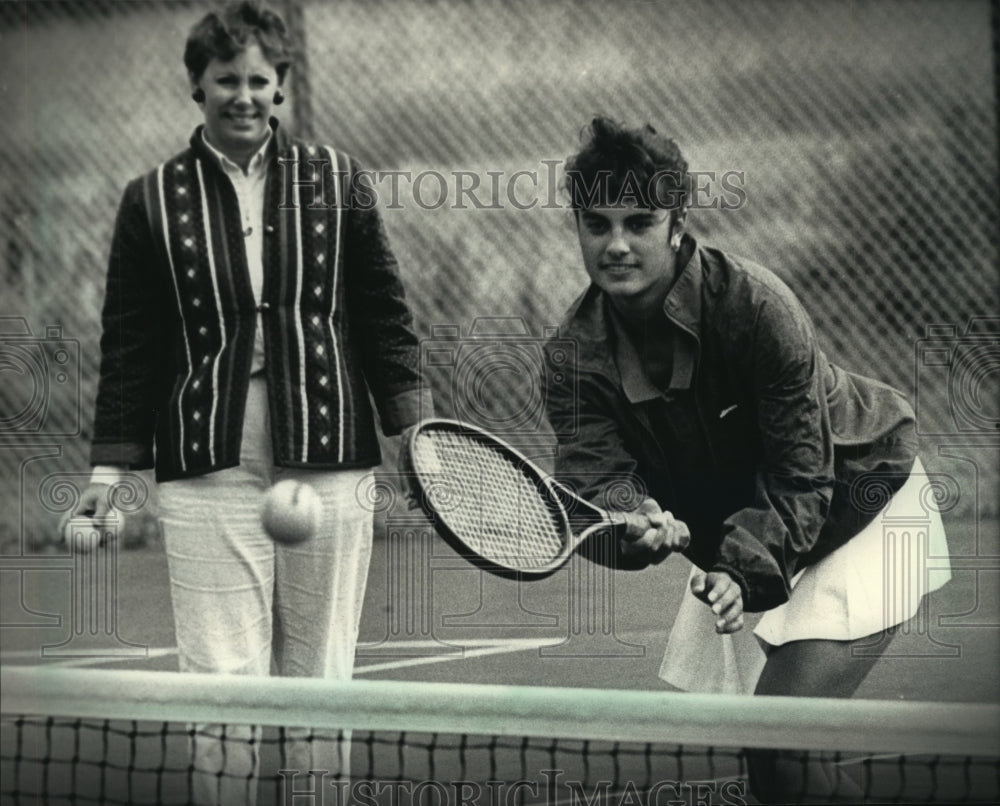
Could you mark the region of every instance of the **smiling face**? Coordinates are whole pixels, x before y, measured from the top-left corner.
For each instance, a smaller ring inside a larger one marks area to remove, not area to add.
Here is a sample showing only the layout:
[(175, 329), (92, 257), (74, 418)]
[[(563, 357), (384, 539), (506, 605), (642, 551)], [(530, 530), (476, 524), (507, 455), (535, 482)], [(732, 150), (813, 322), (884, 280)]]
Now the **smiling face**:
[(253, 43), (229, 61), (211, 60), (198, 81), (192, 81), (192, 88), (201, 87), (206, 97), (201, 105), (205, 120), (205, 130), (208, 141), (216, 148), (238, 164), (244, 164), (259, 148), (269, 133), (269, 119), (273, 105), (274, 94), (280, 85), (277, 71), (264, 56), (258, 44)]
[(577, 214), (578, 232), (585, 268), (592, 281), (605, 292), (622, 312), (635, 316), (648, 316), (660, 309), (675, 278), (676, 256), (669, 243), (671, 231), (669, 210), (651, 209), (630, 204), (613, 207), (595, 207), (579, 210)]

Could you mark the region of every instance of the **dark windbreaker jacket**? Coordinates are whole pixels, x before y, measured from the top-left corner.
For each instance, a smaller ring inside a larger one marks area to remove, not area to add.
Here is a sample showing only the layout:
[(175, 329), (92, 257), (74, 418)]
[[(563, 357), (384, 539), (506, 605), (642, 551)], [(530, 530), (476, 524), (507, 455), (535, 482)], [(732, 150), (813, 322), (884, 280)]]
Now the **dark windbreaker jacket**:
[[(699, 245), (687, 235), (679, 255), (680, 275), (663, 303), (668, 335), (663, 345), (670, 376), (655, 385), (602, 290), (593, 285), (573, 304), (559, 332), (557, 363), (549, 349), (547, 404), (550, 421), (560, 441), (556, 475), (595, 503), (610, 509), (630, 508), (648, 495), (690, 526), (693, 541), (686, 554), (704, 570), (725, 570), (740, 584), (746, 611), (767, 610), (787, 601), (793, 574), (848, 541), (875, 517), (910, 474), (918, 447), (912, 409), (901, 393), (885, 384), (847, 371), (829, 362), (818, 345), (812, 323), (791, 290), (768, 270)], [(567, 362), (565, 344), (573, 344), (576, 359)]]

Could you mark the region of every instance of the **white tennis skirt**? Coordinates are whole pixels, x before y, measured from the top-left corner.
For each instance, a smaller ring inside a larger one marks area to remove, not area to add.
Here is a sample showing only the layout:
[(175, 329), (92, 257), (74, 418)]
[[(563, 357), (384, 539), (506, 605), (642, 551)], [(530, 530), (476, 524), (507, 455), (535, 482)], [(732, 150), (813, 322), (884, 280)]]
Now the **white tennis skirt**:
[(939, 511), (934, 505), (933, 488), (918, 458), (908, 480), (867, 528), (815, 565), (802, 570), (792, 580), (792, 591), (788, 602), (762, 614), (746, 614), (743, 630), (723, 636), (715, 632), (715, 614), (687, 589), (669, 637), (659, 675), (668, 684), (685, 691), (750, 694), (754, 689), (769, 648), (805, 638), (851, 641), (874, 634), (907, 621), (917, 613), (925, 596), (944, 585), (951, 577), (946, 538)]

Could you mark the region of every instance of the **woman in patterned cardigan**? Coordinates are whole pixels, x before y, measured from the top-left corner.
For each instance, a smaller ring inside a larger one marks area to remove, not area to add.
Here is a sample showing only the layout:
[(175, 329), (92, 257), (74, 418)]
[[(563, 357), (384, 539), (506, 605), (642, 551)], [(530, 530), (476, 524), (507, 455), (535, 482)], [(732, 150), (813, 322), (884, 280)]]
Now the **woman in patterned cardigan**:
[[(290, 63), (291, 44), (282, 18), (253, 2), (239, 2), (205, 16), (191, 31), (184, 54), (194, 100), (205, 116), (186, 150), (128, 184), (118, 213), (109, 265), (103, 317), (102, 356), (91, 458), (96, 473), (77, 510), (100, 517), (108, 513), (108, 483), (129, 470), (156, 468), (181, 671), (267, 675), (273, 666), (281, 675), (350, 678), (372, 540), (372, 513), (358, 502), (357, 483), (381, 458), (370, 399), (374, 400), (386, 435), (399, 434), (431, 410), (418, 374), (418, 346), (393, 254), (358, 162), (341, 151), (291, 138), (272, 116)], [(194, 798), (200, 803), (252, 803), (258, 764), (252, 730), (221, 740), (217, 725), (198, 730)], [(261, 530), (260, 497), (273, 482), (287, 478), (308, 481), (324, 499), (323, 525), (316, 537), (296, 546), (277, 545)], [(343, 746), (287, 734), (285, 767), (344, 773)]]

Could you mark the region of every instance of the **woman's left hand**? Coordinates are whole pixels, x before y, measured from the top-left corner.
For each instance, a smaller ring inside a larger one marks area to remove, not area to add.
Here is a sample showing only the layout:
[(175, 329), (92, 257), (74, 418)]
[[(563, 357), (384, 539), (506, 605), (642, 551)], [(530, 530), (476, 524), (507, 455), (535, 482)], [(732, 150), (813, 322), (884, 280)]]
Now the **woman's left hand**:
[(691, 591), (699, 599), (709, 605), (716, 616), (716, 632), (722, 634), (738, 632), (744, 625), (742, 590), (726, 571), (718, 571), (706, 573), (699, 570), (691, 580)]

